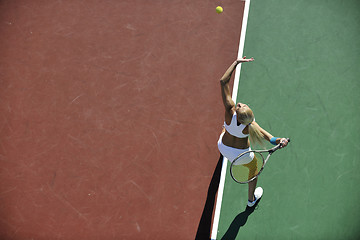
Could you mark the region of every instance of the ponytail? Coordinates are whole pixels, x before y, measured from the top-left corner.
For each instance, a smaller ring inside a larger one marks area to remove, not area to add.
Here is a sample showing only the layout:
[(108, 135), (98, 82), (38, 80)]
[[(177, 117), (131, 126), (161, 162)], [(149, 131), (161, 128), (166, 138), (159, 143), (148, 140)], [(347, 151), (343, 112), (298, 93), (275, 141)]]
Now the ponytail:
[(241, 124), (247, 125), (249, 126), (250, 142), (253, 147), (256, 144), (260, 145), (261, 148), (265, 149), (264, 138), (264, 136), (260, 130), (260, 127), (256, 124), (251, 124), (255, 119), (253, 111), (249, 108), (245, 108), (238, 111), (237, 114), (239, 116)]
[(253, 124), (249, 124), (250, 141), (253, 146), (255, 145), (253, 144), (258, 144), (263, 148), (265, 148), (264, 141), (264, 136), (261, 132), (258, 126), (258, 125)]

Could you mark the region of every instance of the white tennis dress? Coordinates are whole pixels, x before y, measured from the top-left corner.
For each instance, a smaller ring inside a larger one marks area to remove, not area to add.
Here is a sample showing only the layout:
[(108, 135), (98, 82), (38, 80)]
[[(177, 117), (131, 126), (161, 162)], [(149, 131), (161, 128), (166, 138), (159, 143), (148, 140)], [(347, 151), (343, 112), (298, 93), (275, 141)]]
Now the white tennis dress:
[[(223, 132), (220, 136), (218, 142), (218, 148), (221, 154), (225, 157), (231, 162), (232, 162), (242, 153), (251, 150), (251, 148), (241, 149), (230, 147), (223, 144), (222, 139), (225, 132)], [(227, 125), (225, 121), (224, 122), (224, 126), (227, 132), (233, 136), (240, 138), (244, 138), (248, 137), (249, 134), (244, 134), (243, 132), (244, 128), (248, 125), (244, 125), (242, 124), (238, 125), (237, 116), (235, 111), (234, 113), (231, 120), (230, 125)], [(249, 154), (247, 154), (241, 157), (241, 159), (237, 161), (236, 165), (246, 164), (252, 161), (254, 157), (253, 153)]]

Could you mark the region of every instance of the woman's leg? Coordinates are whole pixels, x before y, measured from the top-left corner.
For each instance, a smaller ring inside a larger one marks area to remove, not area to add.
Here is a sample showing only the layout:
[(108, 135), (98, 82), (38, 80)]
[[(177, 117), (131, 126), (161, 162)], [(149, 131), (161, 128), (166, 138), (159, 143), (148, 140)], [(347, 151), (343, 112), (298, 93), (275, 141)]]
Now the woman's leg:
[[(246, 164), (243, 165), (249, 169), (249, 179), (250, 179), (257, 174), (258, 171), (257, 166), (257, 159), (255, 156), (254, 158), (250, 163)], [(254, 192), (256, 188), (257, 182), (257, 178), (254, 179), (254, 180), (248, 183), (248, 200), (252, 202), (255, 200), (254, 193)]]
[(259, 178), (255, 178), (254, 180), (248, 183), (248, 200), (252, 202), (255, 200), (254, 193), (257, 183), (257, 179)]

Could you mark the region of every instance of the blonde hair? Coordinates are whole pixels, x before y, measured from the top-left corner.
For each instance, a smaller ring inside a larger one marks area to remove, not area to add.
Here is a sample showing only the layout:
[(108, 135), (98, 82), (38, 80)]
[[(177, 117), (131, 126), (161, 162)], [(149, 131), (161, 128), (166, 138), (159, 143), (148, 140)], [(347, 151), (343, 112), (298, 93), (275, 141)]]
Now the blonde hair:
[(264, 147), (264, 136), (261, 132), (257, 124), (251, 124), (254, 120), (255, 118), (253, 112), (250, 108), (243, 108), (238, 110), (237, 114), (239, 118), (239, 122), (245, 125), (248, 125), (249, 127), (250, 141), (252, 145), (259, 144), (263, 149)]

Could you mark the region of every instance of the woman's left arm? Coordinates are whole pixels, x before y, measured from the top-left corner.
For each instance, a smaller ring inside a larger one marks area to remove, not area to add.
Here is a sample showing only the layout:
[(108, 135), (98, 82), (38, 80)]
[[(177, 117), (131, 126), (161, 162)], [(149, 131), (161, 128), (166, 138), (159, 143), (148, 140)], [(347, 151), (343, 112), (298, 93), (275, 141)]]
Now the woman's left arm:
[(232, 99), (231, 92), (229, 84), (231, 77), (232, 74), (236, 68), (238, 64), (246, 62), (251, 62), (255, 60), (253, 58), (247, 59), (246, 60), (246, 55), (245, 57), (237, 60), (233, 62), (230, 66), (226, 71), (220, 80), (221, 85), (221, 89), (222, 97), (225, 108), (227, 112), (230, 112), (231, 110), (235, 105), (234, 101)]

